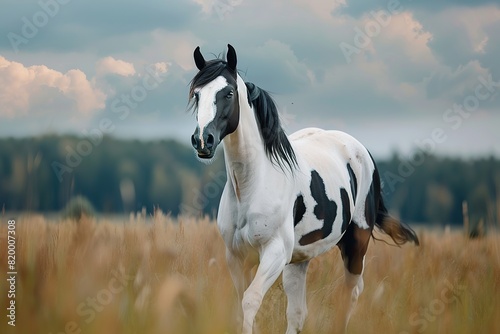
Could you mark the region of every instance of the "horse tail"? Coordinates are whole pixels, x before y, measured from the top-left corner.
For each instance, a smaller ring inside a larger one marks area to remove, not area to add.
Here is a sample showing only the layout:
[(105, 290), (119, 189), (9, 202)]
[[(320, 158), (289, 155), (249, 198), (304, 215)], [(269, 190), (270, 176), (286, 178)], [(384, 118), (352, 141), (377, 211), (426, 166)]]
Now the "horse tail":
[(388, 235), (389, 235), (394, 242), (399, 246), (407, 242), (413, 242), (417, 245), (419, 245), (419, 240), (416, 234), (409, 226), (393, 217), (389, 215), (387, 210), (383, 202), (382, 196), (380, 196), (379, 206), (377, 216), (375, 221), (375, 225)]
[(384, 232), (389, 235), (396, 245), (400, 246), (407, 242), (413, 242), (417, 245), (419, 245), (419, 240), (416, 234), (409, 226), (393, 217), (389, 215), (388, 211), (384, 203), (380, 183), (381, 183), (379, 174), (372, 156), (372, 160), (374, 164), (374, 170), (372, 187), (371, 191), (373, 191), (376, 210), (375, 225)]

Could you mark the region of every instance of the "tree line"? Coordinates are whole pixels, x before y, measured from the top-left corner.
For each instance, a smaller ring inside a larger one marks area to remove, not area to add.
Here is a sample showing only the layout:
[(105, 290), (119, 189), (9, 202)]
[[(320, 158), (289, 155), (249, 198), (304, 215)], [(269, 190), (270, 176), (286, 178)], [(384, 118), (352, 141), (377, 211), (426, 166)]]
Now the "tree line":
[[(191, 148), (172, 140), (145, 141), (135, 140), (121, 140), (110, 137), (96, 139), (71, 136), (49, 135), (35, 138), (10, 138), (0, 139), (0, 203), (6, 211), (28, 211), (57, 212), (63, 210), (74, 197), (79, 196), (87, 199), (98, 213), (127, 213), (145, 210), (151, 213), (156, 207), (175, 216), (181, 213), (215, 215), (226, 178), (221, 151), (212, 165), (206, 165), (198, 162)], [(405, 158), (396, 153), (389, 159), (377, 161), (382, 183), (385, 201), (391, 211), (405, 221), (441, 224), (461, 224), (463, 203), (467, 202), (471, 222), (482, 220), (487, 223), (497, 223), (500, 216), (500, 160), (494, 157), (468, 159), (436, 156), (419, 151)]]

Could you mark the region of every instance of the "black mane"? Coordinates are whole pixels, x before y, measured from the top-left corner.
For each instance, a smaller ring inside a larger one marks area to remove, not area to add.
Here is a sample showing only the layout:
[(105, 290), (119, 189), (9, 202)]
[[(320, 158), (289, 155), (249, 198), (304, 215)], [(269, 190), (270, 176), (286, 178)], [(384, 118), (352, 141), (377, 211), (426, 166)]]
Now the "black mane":
[(275, 103), (269, 93), (250, 82), (246, 82), (249, 105), (253, 106), (260, 129), (264, 144), (266, 153), (270, 160), (276, 162), (280, 168), (288, 167), (292, 173), (297, 164), (296, 155), (281, 125), (277, 108)]

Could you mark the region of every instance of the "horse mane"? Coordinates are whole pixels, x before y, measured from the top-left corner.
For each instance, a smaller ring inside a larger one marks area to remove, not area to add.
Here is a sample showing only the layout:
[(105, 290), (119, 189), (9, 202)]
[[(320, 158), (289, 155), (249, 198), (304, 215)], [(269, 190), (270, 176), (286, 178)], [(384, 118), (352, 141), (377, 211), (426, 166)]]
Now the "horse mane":
[(267, 156), (273, 162), (275, 162), (283, 171), (286, 167), (292, 172), (297, 166), (297, 162), (295, 153), (282, 127), (276, 105), (274, 101), (268, 92), (249, 82), (245, 82), (247, 89), (247, 94), (249, 105), (253, 106), (263, 140)]

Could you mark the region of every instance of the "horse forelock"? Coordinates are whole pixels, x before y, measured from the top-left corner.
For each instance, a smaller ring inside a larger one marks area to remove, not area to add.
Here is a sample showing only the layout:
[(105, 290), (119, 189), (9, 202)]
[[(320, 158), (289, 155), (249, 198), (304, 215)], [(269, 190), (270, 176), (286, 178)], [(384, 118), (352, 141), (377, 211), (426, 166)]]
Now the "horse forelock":
[[(222, 75), (229, 79), (231, 76), (230, 71), (227, 67), (227, 62), (221, 59), (215, 59), (206, 62), (206, 66), (201, 70), (197, 73), (190, 83), (189, 98), (193, 97), (195, 89), (204, 86), (218, 77)], [(224, 73), (225, 70), (228, 73)]]

